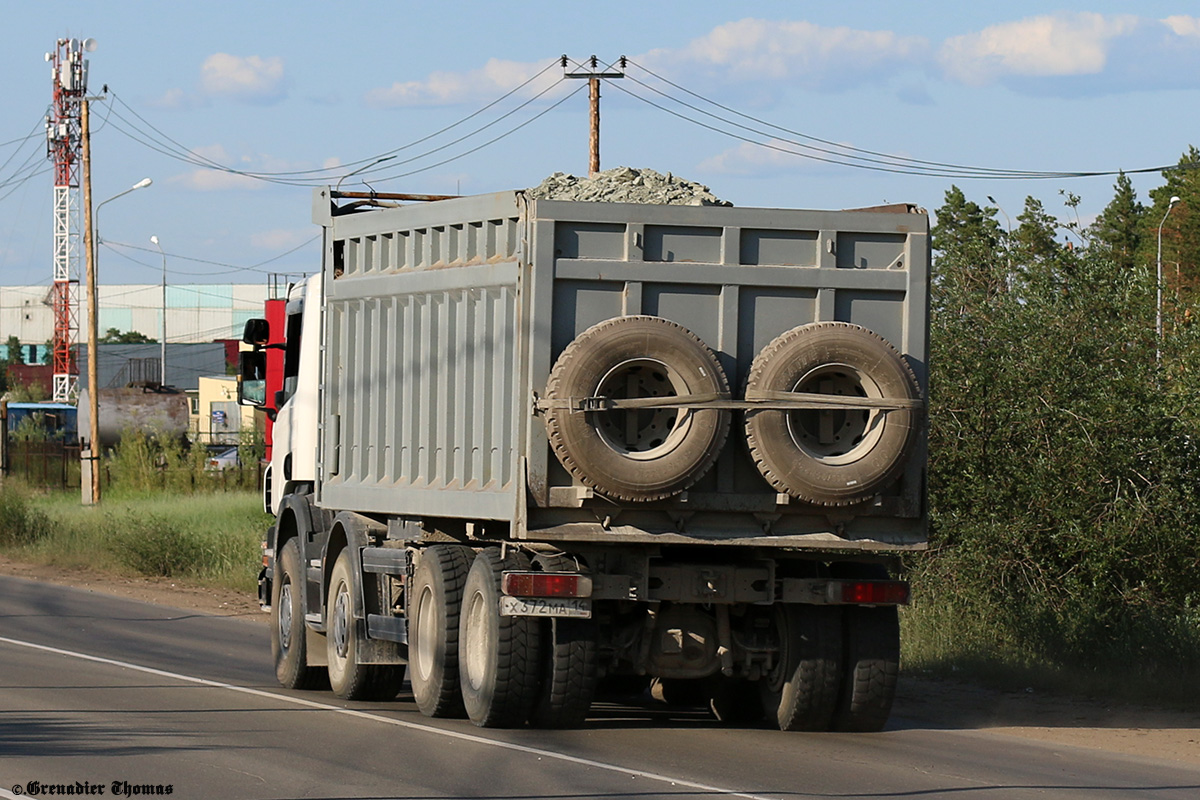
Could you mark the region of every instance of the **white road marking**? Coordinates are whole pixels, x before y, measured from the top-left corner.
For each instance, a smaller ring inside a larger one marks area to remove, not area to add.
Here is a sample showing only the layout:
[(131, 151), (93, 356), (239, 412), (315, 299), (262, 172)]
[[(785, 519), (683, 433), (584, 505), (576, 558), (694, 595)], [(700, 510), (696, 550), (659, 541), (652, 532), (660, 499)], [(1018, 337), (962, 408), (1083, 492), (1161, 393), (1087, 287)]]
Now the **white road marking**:
[[(378, 715), (367, 712), (246, 687), (167, 671), (127, 662), (120, 661), (4, 637), (0, 637), (1, 643), (136, 671), (151, 675), (288, 703), (308, 708), (321, 710), (480, 745), (494, 747), (659, 782), (674, 786), (748, 800), (777, 800), (768, 796), (745, 793), (736, 790), (556, 752), (535, 747), (486, 738), (482, 736), (437, 728), (432, 726)], [(0, 798), (12, 800), (18, 796), (0, 786)]]

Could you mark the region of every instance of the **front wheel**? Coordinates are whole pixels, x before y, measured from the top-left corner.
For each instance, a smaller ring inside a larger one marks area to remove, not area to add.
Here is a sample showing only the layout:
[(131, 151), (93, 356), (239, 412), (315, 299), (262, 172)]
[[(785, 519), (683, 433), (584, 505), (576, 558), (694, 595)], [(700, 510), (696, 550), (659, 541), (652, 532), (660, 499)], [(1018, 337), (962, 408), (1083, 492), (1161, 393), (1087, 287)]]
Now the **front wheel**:
[(358, 663), (359, 633), (354, 613), (352, 568), (349, 551), (343, 550), (337, 558), (332, 572), (327, 605), (327, 643), (328, 671), (331, 688), (336, 696), (350, 700), (379, 700), (392, 699), (398, 692), (404, 679), (404, 667), (400, 665), (371, 665)]

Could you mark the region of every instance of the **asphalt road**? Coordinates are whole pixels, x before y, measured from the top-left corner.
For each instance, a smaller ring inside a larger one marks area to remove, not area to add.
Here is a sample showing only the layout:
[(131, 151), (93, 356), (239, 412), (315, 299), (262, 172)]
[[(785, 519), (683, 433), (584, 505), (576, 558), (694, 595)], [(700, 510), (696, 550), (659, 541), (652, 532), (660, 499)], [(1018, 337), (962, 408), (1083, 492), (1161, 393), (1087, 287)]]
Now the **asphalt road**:
[(182, 798), (477, 798), (545, 799), (742, 797), (747, 798), (899, 798), (975, 800), (1038, 798), (1195, 798), (1200, 795), (1200, 768), (1039, 743), (984, 732), (947, 730), (916, 719), (895, 718), (883, 734), (786, 734), (771, 730), (723, 728), (704, 716), (609, 705), (598, 706), (585, 728), (571, 732), (479, 730), (464, 721), (431, 720), (420, 715), (406, 692), (391, 703), (344, 703), (327, 692), (288, 692), (277, 687), (270, 664), (268, 632), (262, 624), (202, 615), (21, 579), (0, 577), (0, 798), (87, 793), (99, 796), (157, 796), (158, 791)]

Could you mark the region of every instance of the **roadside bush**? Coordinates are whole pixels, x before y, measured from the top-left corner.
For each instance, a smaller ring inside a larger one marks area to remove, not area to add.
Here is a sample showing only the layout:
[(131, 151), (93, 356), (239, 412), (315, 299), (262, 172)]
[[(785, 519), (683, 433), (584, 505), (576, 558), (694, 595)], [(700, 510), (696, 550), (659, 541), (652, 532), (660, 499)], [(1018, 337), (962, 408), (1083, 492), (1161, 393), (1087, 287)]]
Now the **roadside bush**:
[(122, 564), (138, 573), (150, 576), (176, 577), (200, 571), (204, 565), (205, 548), (197, 536), (178, 527), (162, 516), (150, 514), (126, 514), (119, 516), (110, 516), (106, 522), (111, 550)]
[(9, 484), (0, 489), (0, 546), (10, 547), (32, 544), (51, 535), (54, 527), (52, 521), (45, 513), (31, 505), (29, 498), (24, 491), (15, 486)]
[(1200, 497), (1194, 484), (1200, 469), (1200, 427), (1195, 405), (1195, 332), (1180, 329), (1163, 345), (1155, 338), (1154, 279), (1148, 271), (1122, 268), (1104, 253), (1053, 248), (1052, 239), (1037, 252), (968, 243), (947, 245), (935, 268), (931, 328), (930, 455), (931, 554), (909, 561), (918, 598), (905, 617), (912, 664), (935, 667), (951, 665), (1117, 677), (1114, 684), (1138, 674), (1148, 689), (1168, 692), (1200, 677), (1200, 634), (1197, 627), (1195, 576), (1200, 568)]
[(209, 469), (209, 452), (203, 445), (194, 444), (189, 447), (184, 441), (172, 436), (162, 437), (141, 431), (126, 431), (117, 445), (109, 451), (105, 465), (113, 489), (121, 493), (140, 495), (166, 490), (183, 493), (257, 489), (259, 476), (257, 462), (263, 451), (261, 438), (245, 437), (238, 447), (243, 466), (220, 470)]

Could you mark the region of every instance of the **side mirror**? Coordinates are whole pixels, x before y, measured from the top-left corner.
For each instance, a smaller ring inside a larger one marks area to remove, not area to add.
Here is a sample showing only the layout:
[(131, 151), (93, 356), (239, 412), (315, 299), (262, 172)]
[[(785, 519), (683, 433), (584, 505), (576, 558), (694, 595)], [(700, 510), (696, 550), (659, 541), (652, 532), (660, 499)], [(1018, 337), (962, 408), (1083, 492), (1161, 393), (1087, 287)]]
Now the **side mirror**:
[(266, 405), (266, 354), (258, 349), (253, 351), (243, 351), (239, 353), (238, 390), (238, 404), (260, 407)]
[(269, 342), (270, 336), (270, 328), (267, 320), (260, 318), (251, 318), (246, 321), (244, 329), (242, 342), (255, 346), (256, 348), (264, 346)]

